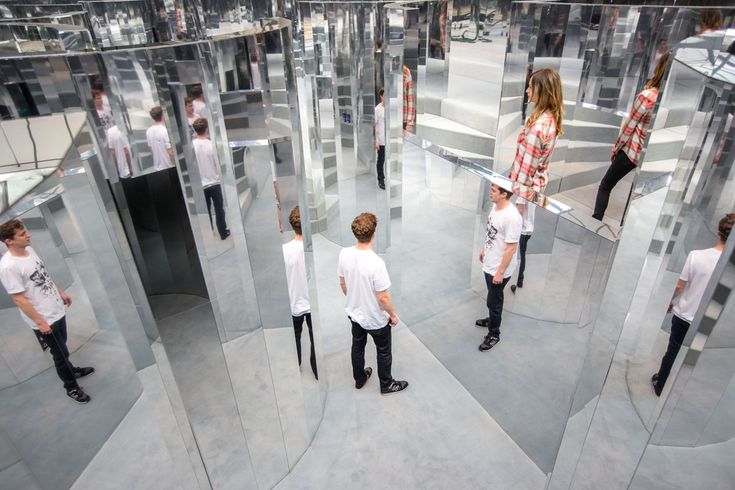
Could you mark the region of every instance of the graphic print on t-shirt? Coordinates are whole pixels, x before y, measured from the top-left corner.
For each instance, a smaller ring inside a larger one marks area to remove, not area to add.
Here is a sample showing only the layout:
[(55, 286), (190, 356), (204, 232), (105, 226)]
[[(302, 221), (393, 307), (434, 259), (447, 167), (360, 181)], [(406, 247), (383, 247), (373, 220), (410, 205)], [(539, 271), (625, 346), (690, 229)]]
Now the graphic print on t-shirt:
[(486, 229), (486, 240), (485, 245), (487, 249), (492, 249), (498, 232), (498, 229), (494, 226), (490, 217), (488, 215), (488, 221)]
[(30, 274), (30, 279), (38, 289), (42, 292), (44, 296), (49, 296), (54, 294), (55, 287), (43, 263), (37, 260), (34, 272)]

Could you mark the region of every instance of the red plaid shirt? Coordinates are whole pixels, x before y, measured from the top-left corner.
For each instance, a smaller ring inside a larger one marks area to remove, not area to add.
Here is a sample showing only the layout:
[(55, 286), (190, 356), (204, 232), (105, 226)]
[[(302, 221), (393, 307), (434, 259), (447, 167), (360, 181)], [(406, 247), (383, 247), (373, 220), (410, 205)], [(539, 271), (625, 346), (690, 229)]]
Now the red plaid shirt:
[(657, 88), (644, 89), (644, 90), (638, 94), (633, 104), (630, 114), (622, 126), (611, 154), (611, 160), (613, 160), (618, 151), (623, 151), (634, 165), (637, 165), (646, 138), (648, 133), (648, 126), (652, 118), (652, 114), (659, 92)]
[(518, 137), (516, 155), (510, 171), (510, 178), (513, 183), (513, 190), (518, 196), (533, 202), (537, 202), (537, 194), (543, 194), (548, 182), (548, 171), (549, 161), (555, 147), (557, 136), (556, 123), (553, 116), (550, 112), (545, 112), (529, 127), (524, 126)]
[(415, 118), (415, 110), (414, 95), (412, 75), (409, 69), (404, 66), (403, 71), (403, 124), (404, 128), (408, 126), (413, 126)]

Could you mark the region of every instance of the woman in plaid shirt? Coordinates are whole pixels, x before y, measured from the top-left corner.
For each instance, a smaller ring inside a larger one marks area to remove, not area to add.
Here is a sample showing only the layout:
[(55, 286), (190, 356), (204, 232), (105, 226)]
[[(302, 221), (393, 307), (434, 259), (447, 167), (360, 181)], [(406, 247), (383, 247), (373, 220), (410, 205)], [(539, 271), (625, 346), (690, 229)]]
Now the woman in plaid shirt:
[(611, 153), (611, 164), (599, 185), (594, 210), (593, 217), (601, 221), (607, 208), (611, 191), (626, 175), (638, 165), (645, 140), (648, 134), (648, 129), (663, 80), (670, 53), (666, 52), (659, 60), (653, 76), (634, 100), (630, 114), (623, 124)]
[(511, 168), (510, 178), (513, 183), (513, 191), (518, 197), (516, 205), (523, 219), (523, 224), (519, 243), (520, 261), (516, 284), (511, 286), (511, 290), (514, 294), (517, 288), (523, 288), (526, 248), (533, 231), (535, 216), (535, 206), (528, 206), (527, 200), (543, 206), (545, 199), (544, 193), (548, 180), (549, 162), (558, 137), (563, 134), (562, 119), (564, 114), (562, 89), (559, 75), (555, 70), (546, 68), (531, 73), (526, 90), (527, 100), (534, 103), (534, 111), (528, 118), (518, 138), (515, 158)]

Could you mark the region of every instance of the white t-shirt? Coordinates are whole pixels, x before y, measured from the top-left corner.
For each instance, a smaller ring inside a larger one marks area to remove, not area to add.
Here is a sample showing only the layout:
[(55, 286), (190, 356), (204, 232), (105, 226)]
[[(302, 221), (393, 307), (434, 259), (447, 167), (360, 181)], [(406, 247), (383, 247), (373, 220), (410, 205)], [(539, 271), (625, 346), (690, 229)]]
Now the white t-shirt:
[[(498, 211), (495, 205), (489, 214), (486, 231), (486, 239), (484, 247), (484, 251), (483, 272), (494, 275), (497, 271), (502, 261), (503, 255), (509, 243), (517, 243), (520, 239), (522, 224), (522, 217), (514, 205), (510, 204), (502, 210)], [(510, 277), (513, 273), (516, 267), (517, 259), (517, 252), (513, 256), (504, 273), (504, 278)]]
[(695, 250), (689, 253), (680, 276), (681, 281), (686, 281), (686, 286), (677, 303), (673, 309), (673, 313), (678, 317), (688, 322), (692, 321), (703, 296), (705, 289), (715, 267), (721, 255), (722, 252), (713, 248), (701, 250)]
[[(49, 325), (61, 319), (65, 314), (65, 308), (57, 289), (47, 271), (43, 262), (31, 247), (27, 247), (28, 257), (18, 257), (6, 252), (0, 260), (0, 280), (9, 294), (14, 294), (24, 292), (31, 304)], [(38, 330), (38, 326), (26, 315), (21, 310), (20, 315), (33, 329)]]
[(206, 117), (206, 103), (197, 99), (193, 99), (192, 104), (194, 113), (200, 118)]
[(524, 205), (524, 211), (521, 215), (522, 219), (522, 223), (521, 234), (528, 235), (532, 235), (534, 230), (535, 214), (536, 206), (525, 199), (519, 197), (515, 200), (517, 205)]
[(130, 147), (128, 141), (123, 133), (119, 129), (117, 126), (113, 126), (107, 130), (107, 140), (109, 148), (114, 154), (116, 161), (117, 170), (120, 178), (126, 178), (132, 176), (129, 168), (125, 150)]
[(146, 134), (147, 143), (152, 153), (155, 170), (163, 170), (174, 166), (168, 151), (171, 147), (168, 133), (164, 124), (155, 124), (147, 129)]
[(385, 132), (385, 110), (383, 104), (378, 104), (375, 108), (375, 134), (379, 145), (384, 146), (386, 141)]
[(338, 275), (344, 278), (347, 289), (347, 293), (345, 311), (350, 318), (367, 330), (375, 330), (385, 327), (388, 323), (390, 317), (387, 312), (381, 309), (375, 293), (386, 290), (392, 285), (384, 262), (373, 250), (359, 250), (355, 246), (341, 249), (338, 265)]
[(214, 154), (214, 146), (211, 140), (196, 138), (193, 142), (193, 146), (199, 170), (203, 188), (221, 183), (221, 173)]
[(303, 241), (294, 239), (282, 246), (286, 270), (287, 281), (292, 315), (297, 316), (310, 312), (310, 306), (307, 275), (306, 271)]

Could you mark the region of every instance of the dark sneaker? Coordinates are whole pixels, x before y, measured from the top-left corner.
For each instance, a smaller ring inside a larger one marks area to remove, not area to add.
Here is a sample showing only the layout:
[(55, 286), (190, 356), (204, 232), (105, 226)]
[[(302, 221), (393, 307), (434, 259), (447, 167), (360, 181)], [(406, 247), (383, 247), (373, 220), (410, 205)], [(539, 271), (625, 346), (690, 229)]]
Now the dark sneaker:
[(654, 373), (651, 378), (651, 381), (654, 382), (658, 382), (659, 376), (659, 374), (658, 373)]
[(487, 335), (484, 339), (482, 343), (478, 347), (480, 351), (485, 351), (489, 350), (495, 346), (499, 341), (499, 338), (494, 336)]
[(91, 400), (90, 396), (85, 393), (81, 387), (78, 387), (67, 391), (67, 396), (79, 403), (87, 403)]
[(229, 229), (224, 232), (225, 233), (221, 236), (221, 240), (225, 240), (231, 235), (231, 231)]
[(364, 371), (366, 375), (366, 376), (365, 380), (361, 383), (356, 382), (355, 386), (357, 390), (358, 389), (361, 389), (366, 383), (372, 374), (373, 371), (371, 367), (367, 367)]
[(387, 395), (392, 394), (400, 392), (404, 390), (408, 387), (408, 382), (404, 381), (394, 380), (387, 388), (383, 389), (381, 387), (381, 395)]
[(480, 319), (476, 320), (475, 325), (479, 327), (487, 327), (488, 325), (488, 319), (486, 318), (482, 318), (484, 319)]
[(655, 373), (651, 378), (652, 385), (654, 392), (656, 396), (660, 397), (662, 391), (662, 387), (660, 387), (658, 382), (659, 378), (658, 373)]
[(381, 190), (385, 190), (385, 184), (383, 183), (379, 183), (379, 185), (378, 185)]
[(74, 370), (74, 374), (76, 378), (79, 378), (87, 376), (93, 374), (96, 370), (92, 367), (75, 367)]

